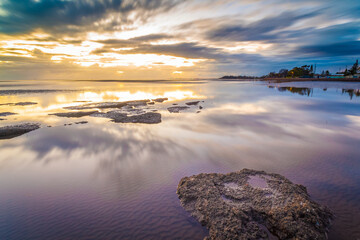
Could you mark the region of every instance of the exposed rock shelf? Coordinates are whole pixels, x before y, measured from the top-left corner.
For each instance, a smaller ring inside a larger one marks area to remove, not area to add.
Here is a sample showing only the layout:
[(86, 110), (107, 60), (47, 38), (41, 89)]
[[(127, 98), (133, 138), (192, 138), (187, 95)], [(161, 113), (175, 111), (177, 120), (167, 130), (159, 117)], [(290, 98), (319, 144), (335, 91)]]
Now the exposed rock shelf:
[(326, 239), (328, 229), (332, 218), (332, 214), (329, 209), (311, 200), (305, 187), (291, 182), (281, 175), (246, 169), (228, 174), (202, 174), (183, 178), (178, 185), (177, 193), (184, 209), (209, 229), (210, 236), (206, 239), (218, 240), (223, 239)]
[(40, 128), (40, 124), (34, 123), (22, 123), (24, 124), (12, 125), (8, 126), (0, 127), (0, 139), (10, 139), (24, 134), (37, 129)]

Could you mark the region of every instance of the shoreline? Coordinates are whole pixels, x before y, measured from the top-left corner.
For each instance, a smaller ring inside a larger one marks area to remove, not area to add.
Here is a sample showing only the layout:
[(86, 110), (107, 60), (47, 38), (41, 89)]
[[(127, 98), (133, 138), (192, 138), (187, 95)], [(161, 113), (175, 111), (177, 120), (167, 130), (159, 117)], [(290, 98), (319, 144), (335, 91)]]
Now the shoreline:
[(265, 78), (245, 79), (223, 79), (219, 78), (220, 81), (261, 81), (276, 82), (280, 83), (283, 82), (360, 82), (360, 78)]
[(360, 82), (360, 78), (264, 78), (263, 82), (264, 81), (275, 82)]

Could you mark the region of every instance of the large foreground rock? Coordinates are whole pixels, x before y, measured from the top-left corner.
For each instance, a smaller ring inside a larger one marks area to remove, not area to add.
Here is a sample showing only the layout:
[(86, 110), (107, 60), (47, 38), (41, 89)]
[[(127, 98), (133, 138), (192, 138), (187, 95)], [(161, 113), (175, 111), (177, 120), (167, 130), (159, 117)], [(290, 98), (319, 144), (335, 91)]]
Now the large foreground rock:
[(25, 123), (23, 124), (0, 127), (0, 139), (10, 139), (24, 134), (37, 129), (40, 128), (40, 124), (35, 123)]
[(223, 239), (327, 239), (326, 235), (332, 216), (329, 209), (311, 200), (305, 187), (301, 185), (294, 184), (281, 175), (275, 174), (269, 174), (262, 171), (243, 169), (242, 171), (226, 174), (200, 174), (195, 176), (182, 178), (178, 186), (177, 193), (183, 207), (202, 224), (210, 230), (208, 239), (218, 240)]

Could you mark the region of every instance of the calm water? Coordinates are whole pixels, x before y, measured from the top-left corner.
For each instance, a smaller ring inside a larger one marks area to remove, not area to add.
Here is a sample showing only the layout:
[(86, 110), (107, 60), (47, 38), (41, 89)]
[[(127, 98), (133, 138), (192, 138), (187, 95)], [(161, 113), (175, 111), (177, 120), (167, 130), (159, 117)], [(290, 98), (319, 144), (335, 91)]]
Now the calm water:
[[(0, 127), (18, 122), (41, 122), (42, 128), (16, 138), (0, 141), (0, 239), (12, 240), (28, 239), (202, 239), (208, 232), (181, 208), (176, 193), (177, 184), (182, 177), (205, 172), (227, 172), (250, 168), (282, 174), (294, 182), (305, 185), (312, 197), (320, 203), (328, 205), (336, 214), (336, 219), (329, 235), (330, 239), (360, 239), (360, 99), (359, 95), (360, 84), (332, 83), (315, 84), (312, 89), (292, 85), (271, 86), (258, 82), (220, 82), (216, 81), (131, 83), (126, 82), (48, 81), (1, 81), (0, 86), (0, 104), (30, 101), (39, 103), (31, 106), (0, 106), (0, 112), (8, 111), (18, 113), (0, 122)], [(87, 116), (79, 119), (63, 118), (47, 115), (51, 113), (66, 111), (62, 107), (84, 104), (76, 101), (120, 101), (151, 98), (168, 97), (170, 101), (154, 104), (162, 115), (161, 124), (134, 124), (114, 123), (106, 119)], [(165, 109), (175, 103), (181, 105), (191, 100), (201, 100), (201, 111), (196, 105), (180, 113), (170, 113)], [(88, 124), (63, 126), (77, 121), (88, 121)]]

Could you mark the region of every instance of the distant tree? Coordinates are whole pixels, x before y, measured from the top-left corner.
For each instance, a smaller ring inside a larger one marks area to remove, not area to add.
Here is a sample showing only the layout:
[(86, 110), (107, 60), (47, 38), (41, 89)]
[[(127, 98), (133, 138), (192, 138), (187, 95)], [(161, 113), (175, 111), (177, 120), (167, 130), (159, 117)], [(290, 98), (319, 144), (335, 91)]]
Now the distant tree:
[(275, 72), (271, 72), (267, 75), (271, 78), (276, 78), (277, 77), (277, 73)]
[(288, 72), (288, 76), (291, 77), (305, 77), (305, 76), (309, 77), (313, 76), (313, 66), (311, 65), (304, 65), (300, 67), (295, 67), (291, 70)]
[(321, 74), (322, 77), (326, 76), (325, 75), (325, 71), (323, 70)]
[(359, 63), (357, 59), (356, 61), (352, 67), (349, 71), (351, 75), (357, 74), (359, 70)]
[(289, 69), (281, 69), (279, 72), (279, 77), (283, 78), (287, 77), (289, 71), (287, 70)]
[(330, 76), (331, 75), (329, 71), (330, 70), (326, 70), (325, 74), (326, 76)]

